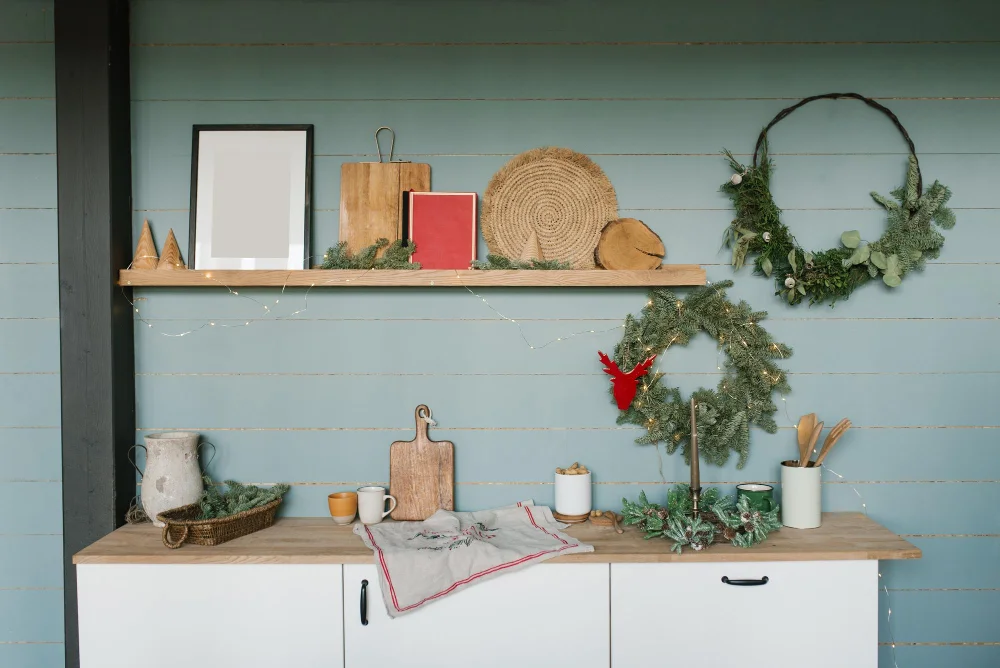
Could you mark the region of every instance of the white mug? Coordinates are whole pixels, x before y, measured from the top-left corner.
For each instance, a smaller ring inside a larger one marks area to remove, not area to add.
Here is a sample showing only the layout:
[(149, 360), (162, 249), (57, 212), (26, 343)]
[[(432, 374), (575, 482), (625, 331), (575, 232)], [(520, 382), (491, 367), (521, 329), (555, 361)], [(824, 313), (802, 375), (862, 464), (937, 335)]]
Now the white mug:
[[(396, 508), (397, 502), (396, 498), (386, 493), (385, 488), (377, 486), (358, 487), (358, 515), (363, 524), (375, 524), (380, 522)], [(385, 502), (388, 498), (391, 502), (390, 508), (385, 511)]]

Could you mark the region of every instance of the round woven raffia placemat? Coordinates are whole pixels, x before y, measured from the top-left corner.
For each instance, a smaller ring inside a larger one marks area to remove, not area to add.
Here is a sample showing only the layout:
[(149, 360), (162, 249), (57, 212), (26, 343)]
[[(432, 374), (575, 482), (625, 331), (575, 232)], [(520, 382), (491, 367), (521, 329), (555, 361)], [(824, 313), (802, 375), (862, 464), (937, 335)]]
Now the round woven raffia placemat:
[(530, 242), (534, 247), (533, 232), (543, 257), (538, 259), (565, 261), (578, 269), (594, 268), (594, 253), (601, 231), (607, 223), (618, 218), (616, 194), (610, 181), (601, 169), (585, 155), (563, 148), (546, 147), (531, 150), (514, 157), (492, 177), (484, 196), (481, 218), (482, 231), (490, 252), (512, 258), (521, 258)]

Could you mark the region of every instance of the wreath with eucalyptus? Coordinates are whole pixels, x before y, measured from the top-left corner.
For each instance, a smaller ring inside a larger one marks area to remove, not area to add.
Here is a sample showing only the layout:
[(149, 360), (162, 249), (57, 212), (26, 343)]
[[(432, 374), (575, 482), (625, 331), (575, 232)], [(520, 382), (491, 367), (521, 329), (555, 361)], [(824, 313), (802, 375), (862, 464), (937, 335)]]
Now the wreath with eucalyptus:
[[(831, 93), (806, 98), (778, 113), (759, 135), (750, 167), (740, 164), (729, 151), (723, 151), (735, 173), (721, 188), (733, 200), (736, 216), (726, 233), (726, 242), (732, 249), (732, 264), (737, 271), (744, 265), (748, 256), (753, 256), (754, 272), (769, 277), (774, 276), (778, 295), (783, 295), (790, 304), (797, 304), (807, 297), (812, 304), (848, 298), (855, 289), (880, 275), (884, 285), (896, 288), (909, 271), (922, 269), (926, 260), (937, 258), (945, 238), (933, 225), (949, 230), (955, 223), (955, 215), (945, 205), (952, 193), (948, 188), (936, 181), (924, 193), (921, 173), (913, 142), (894, 113), (874, 100), (855, 93)], [(857, 229), (841, 234), (841, 246), (818, 252), (808, 252), (798, 244), (788, 227), (780, 219), (780, 212), (769, 189), (773, 163), (768, 155), (767, 133), (774, 125), (797, 109), (816, 99), (856, 99), (886, 114), (901, 133), (910, 151), (905, 184), (890, 193), (896, 202), (873, 191), (870, 196), (887, 211), (888, 226), (881, 238), (871, 243), (863, 241)]]
[[(749, 426), (755, 424), (771, 434), (776, 432), (774, 392), (790, 392), (785, 372), (775, 364), (775, 360), (786, 359), (793, 353), (789, 347), (774, 340), (760, 323), (767, 316), (767, 312), (753, 311), (746, 302), (732, 303), (724, 293), (732, 284), (731, 280), (694, 289), (684, 301), (665, 289), (653, 289), (640, 317), (626, 316), (622, 340), (615, 346), (613, 367), (612, 392), (621, 411), (616, 423), (637, 425), (646, 428), (646, 433), (635, 441), (641, 444), (665, 443), (668, 455), (683, 447), (685, 461), (690, 461), (690, 400), (682, 399), (680, 389), (663, 384), (665, 374), (658, 371), (646, 376), (646, 371), (652, 364), (651, 355), (661, 354), (674, 345), (685, 345), (701, 330), (714, 338), (725, 360), (719, 368), (723, 375), (715, 389), (700, 388), (691, 395), (697, 403), (698, 446), (703, 461), (722, 466), (734, 451), (739, 455), (738, 469), (745, 465), (749, 452)], [(635, 396), (622, 401), (621, 383), (639, 383)], [(621, 373), (618, 369), (641, 369), (638, 375)]]

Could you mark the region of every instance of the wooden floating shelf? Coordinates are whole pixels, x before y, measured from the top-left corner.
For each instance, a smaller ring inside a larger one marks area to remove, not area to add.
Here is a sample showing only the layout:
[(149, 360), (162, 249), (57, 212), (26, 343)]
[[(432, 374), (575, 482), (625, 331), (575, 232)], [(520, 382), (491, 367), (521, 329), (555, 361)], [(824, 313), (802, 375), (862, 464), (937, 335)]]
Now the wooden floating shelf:
[(121, 270), (118, 285), (129, 287), (409, 287), (644, 287), (697, 286), (706, 284), (706, 271), (698, 265), (664, 265), (656, 270), (371, 270)]

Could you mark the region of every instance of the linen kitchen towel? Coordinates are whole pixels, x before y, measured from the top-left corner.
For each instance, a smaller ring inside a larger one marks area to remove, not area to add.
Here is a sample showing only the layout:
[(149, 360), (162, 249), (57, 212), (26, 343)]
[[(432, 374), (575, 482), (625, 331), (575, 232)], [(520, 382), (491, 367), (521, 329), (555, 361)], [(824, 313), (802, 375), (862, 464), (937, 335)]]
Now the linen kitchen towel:
[(373, 525), (355, 524), (354, 531), (373, 552), (383, 598), (389, 617), (396, 617), (476, 583), (561, 555), (593, 551), (593, 546), (582, 543), (561, 531), (566, 525), (555, 521), (548, 506), (534, 506), (531, 500), (488, 511), (458, 512), (439, 510), (427, 520), (410, 522), (385, 522)]

